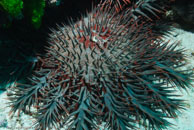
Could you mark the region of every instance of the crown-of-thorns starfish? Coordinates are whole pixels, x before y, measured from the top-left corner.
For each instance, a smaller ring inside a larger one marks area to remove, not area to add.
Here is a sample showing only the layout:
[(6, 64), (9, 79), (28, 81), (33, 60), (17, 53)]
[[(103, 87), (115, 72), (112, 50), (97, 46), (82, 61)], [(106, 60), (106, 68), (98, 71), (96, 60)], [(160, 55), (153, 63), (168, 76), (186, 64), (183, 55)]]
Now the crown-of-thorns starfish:
[(178, 70), (180, 67), (185, 65), (185, 58), (180, 49), (175, 49), (177, 44), (168, 45), (170, 44), (154, 37), (148, 37), (145, 30), (143, 34), (140, 29), (147, 29), (142, 25), (139, 27), (134, 25), (124, 24), (123, 16), (115, 15), (114, 10), (109, 10), (108, 6), (102, 10), (98, 8), (93, 9), (91, 13), (88, 14), (87, 18), (83, 18), (77, 23), (70, 22), (69, 26), (58, 27), (58, 31), (52, 30), (49, 41), (50, 45), (47, 48), (47, 53), (43, 56), (38, 58), (39, 62), (36, 65), (33, 75), (26, 84), (17, 84), (14, 88), (12, 94), (9, 95), (12, 107), (11, 112), (15, 113), (17, 110), (28, 111), (33, 106), (37, 107), (36, 119), (37, 129), (49, 129), (53, 127), (59, 129), (67, 124), (68, 129), (82, 129), (87, 130), (98, 129), (98, 125), (105, 121), (107, 129), (122, 130), (136, 129), (136, 123), (140, 124), (150, 129), (161, 129), (170, 124), (165, 118), (173, 118), (177, 116), (177, 110), (184, 108), (185, 103), (181, 99), (171, 98), (177, 96), (172, 89), (175, 87), (186, 89), (190, 84), (193, 73), (188, 72), (188, 70)]

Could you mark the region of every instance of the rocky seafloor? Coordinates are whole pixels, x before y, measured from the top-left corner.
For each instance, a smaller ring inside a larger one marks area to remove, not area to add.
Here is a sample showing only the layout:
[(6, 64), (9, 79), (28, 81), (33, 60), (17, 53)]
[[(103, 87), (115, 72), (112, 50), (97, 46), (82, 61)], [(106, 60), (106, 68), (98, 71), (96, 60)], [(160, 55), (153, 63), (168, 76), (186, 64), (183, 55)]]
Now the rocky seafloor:
[[(17, 117), (17, 114), (11, 119), (9, 115), (10, 108), (8, 107), (6, 107), (8, 102), (6, 92), (1, 92), (0, 97), (0, 103), (1, 101), (0, 108), (0, 130), (33, 130), (36, 128), (32, 127), (33, 124), (36, 120), (32, 117), (23, 113), (22, 113), (20, 117)], [(188, 104), (187, 108), (188, 109), (179, 114), (178, 118), (174, 119), (168, 119), (170, 122), (174, 124), (171, 128), (167, 129), (170, 130), (194, 130), (194, 87), (193, 89), (189, 89), (189, 93), (187, 93), (184, 91), (179, 93), (184, 96), (181, 98), (185, 99)], [(192, 68), (194, 68), (194, 33), (185, 31), (181, 29), (176, 29), (172, 32), (176, 35), (169, 38), (178, 41), (180, 41), (180, 45), (177, 47), (184, 47), (187, 51), (184, 52), (187, 54), (189, 63), (187, 67)], [(141, 130), (145, 130), (145, 128), (141, 128)], [(65, 126), (64, 129), (65, 130)]]

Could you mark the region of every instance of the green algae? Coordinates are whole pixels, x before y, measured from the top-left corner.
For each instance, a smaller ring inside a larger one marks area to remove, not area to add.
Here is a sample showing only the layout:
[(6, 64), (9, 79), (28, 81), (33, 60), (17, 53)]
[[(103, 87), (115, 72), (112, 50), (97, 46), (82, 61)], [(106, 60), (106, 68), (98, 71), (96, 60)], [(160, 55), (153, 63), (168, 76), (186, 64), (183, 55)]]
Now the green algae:
[(3, 10), (9, 13), (12, 17), (16, 17), (21, 14), (23, 7), (23, 1), (21, 0), (0, 0), (0, 5), (2, 6)]

